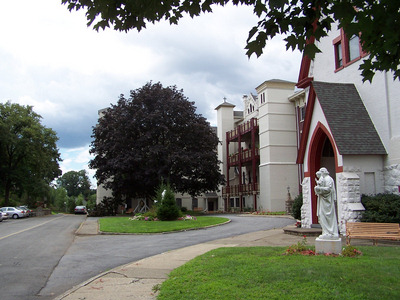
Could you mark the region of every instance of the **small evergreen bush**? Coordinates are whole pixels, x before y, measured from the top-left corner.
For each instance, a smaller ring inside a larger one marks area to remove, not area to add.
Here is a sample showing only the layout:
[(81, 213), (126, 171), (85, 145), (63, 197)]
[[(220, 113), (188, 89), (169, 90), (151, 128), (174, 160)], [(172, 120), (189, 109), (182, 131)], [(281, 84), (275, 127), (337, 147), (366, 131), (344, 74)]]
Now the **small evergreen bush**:
[(300, 220), (301, 220), (301, 208), (303, 204), (303, 197), (301, 193), (294, 199), (294, 201), (292, 207), (292, 215), (295, 219)]
[[(176, 203), (174, 194), (169, 185), (161, 185), (161, 186), (157, 194), (158, 204), (157, 207), (157, 216), (159, 220), (164, 221), (170, 221), (178, 219), (181, 215), (181, 211), (177, 204)], [(165, 192), (163, 198), (162, 195), (163, 192), (160, 193), (161, 188)], [(161, 199), (158, 199), (160, 196), (161, 194)]]
[(378, 194), (374, 196), (362, 195), (361, 200), (366, 210), (363, 213), (361, 221), (364, 222), (390, 223), (400, 223), (400, 196), (393, 194)]

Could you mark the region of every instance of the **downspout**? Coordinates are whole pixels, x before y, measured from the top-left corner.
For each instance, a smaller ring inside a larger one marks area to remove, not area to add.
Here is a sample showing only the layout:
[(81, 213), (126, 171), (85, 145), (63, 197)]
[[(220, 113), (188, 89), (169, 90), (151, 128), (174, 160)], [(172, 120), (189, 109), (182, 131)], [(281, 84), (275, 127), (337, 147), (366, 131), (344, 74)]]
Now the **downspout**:
[(389, 139), (393, 138), (392, 137), (391, 115), (390, 102), (389, 90), (388, 81), (388, 75), (386, 71), (385, 72), (384, 80), (385, 82), (385, 91), (387, 110), (388, 127)]
[(230, 186), (229, 182), (230, 178), (229, 177), (230, 172), (230, 167), (229, 148), (229, 135), (230, 131), (226, 132), (226, 152), (227, 158), (226, 156), (227, 165), (226, 163), (227, 169), (227, 174), (226, 172), (227, 182), (226, 187), (227, 191), (226, 195), (226, 199), (224, 199), (224, 211), (227, 212), (228, 210), (229, 201), (230, 193)]
[(253, 194), (254, 210), (257, 211), (257, 197), (256, 188), (257, 184), (256, 179), (256, 153), (255, 148), (256, 150), (255, 137), (255, 120), (253, 117), (251, 120), (252, 132), (251, 130), (252, 147), (251, 151), (252, 161), (252, 190)]

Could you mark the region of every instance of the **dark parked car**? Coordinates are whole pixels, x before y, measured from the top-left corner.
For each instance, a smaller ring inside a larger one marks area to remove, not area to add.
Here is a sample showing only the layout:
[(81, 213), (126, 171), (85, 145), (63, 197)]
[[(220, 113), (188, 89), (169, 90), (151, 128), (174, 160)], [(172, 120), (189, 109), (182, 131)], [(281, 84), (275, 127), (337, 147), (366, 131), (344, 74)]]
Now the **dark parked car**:
[(77, 214), (87, 214), (87, 210), (85, 206), (76, 206), (74, 211), (76, 215)]

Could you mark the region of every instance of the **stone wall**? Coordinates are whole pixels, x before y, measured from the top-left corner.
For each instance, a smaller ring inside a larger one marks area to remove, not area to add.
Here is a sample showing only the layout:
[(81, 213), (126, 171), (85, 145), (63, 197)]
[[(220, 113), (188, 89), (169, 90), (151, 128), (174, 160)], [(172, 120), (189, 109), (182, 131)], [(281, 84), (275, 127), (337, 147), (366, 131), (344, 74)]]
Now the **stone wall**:
[(41, 207), (38, 207), (34, 212), (35, 217), (36, 216), (40, 216), (51, 215), (51, 211), (52, 210)]
[(400, 184), (400, 164), (396, 164), (394, 165), (388, 166), (384, 168), (384, 173), (383, 171), (384, 177), (384, 189), (385, 193), (389, 193), (400, 194), (399, 188)]
[(302, 228), (311, 228), (312, 221), (312, 217), (311, 213), (312, 211), (311, 204), (310, 183), (310, 178), (306, 176), (303, 180), (302, 184), (303, 204), (301, 210), (301, 224)]
[(356, 222), (360, 220), (361, 216), (363, 210), (365, 210), (361, 202), (360, 185), (360, 177), (355, 173), (348, 172), (345, 172), (337, 174), (337, 200), (338, 224), (340, 233), (344, 235), (345, 233), (345, 226), (346, 222)]

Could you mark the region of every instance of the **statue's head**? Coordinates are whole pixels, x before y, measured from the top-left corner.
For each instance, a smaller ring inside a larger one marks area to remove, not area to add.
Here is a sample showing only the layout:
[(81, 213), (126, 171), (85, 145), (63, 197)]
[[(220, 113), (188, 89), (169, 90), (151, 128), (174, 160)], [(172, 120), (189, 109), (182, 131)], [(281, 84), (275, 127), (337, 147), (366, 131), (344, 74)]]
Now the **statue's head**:
[(323, 167), (321, 168), (320, 168), (319, 172), (324, 175), (329, 175), (329, 171), (324, 167)]

